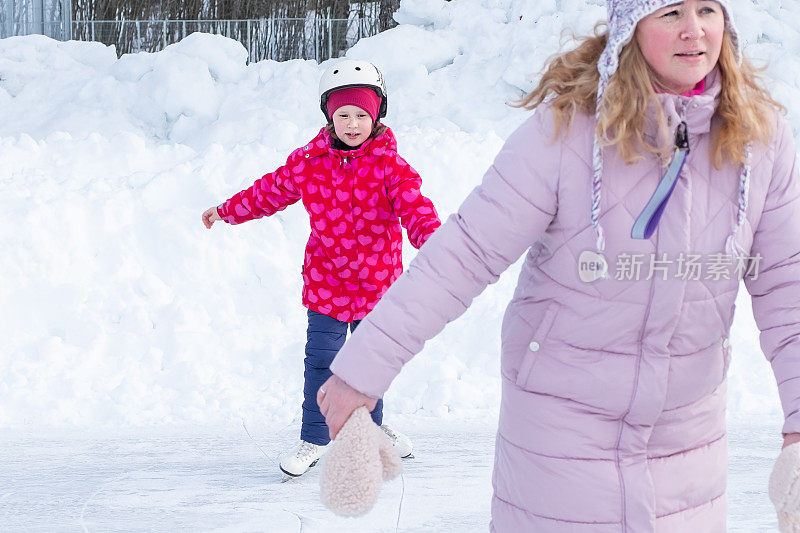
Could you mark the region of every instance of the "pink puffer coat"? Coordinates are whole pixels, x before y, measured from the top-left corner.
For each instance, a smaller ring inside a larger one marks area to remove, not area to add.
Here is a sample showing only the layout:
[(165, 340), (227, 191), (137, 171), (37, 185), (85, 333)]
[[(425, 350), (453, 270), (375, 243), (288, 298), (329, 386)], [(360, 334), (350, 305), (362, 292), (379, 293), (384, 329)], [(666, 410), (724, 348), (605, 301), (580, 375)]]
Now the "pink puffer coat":
[[(511, 136), (481, 183), (433, 237), (338, 354), (331, 369), (353, 387), (373, 397), (381, 397), (400, 368), (449, 322), (464, 312), (471, 300), (527, 250), (518, 285), (505, 315), (502, 330), (502, 397), (493, 482), (492, 531), (505, 532), (635, 533), (646, 532), (724, 532), (726, 515), (726, 467), (725, 390), (730, 351), (728, 339), (739, 283), (730, 264), (728, 279), (720, 274), (726, 240), (736, 221), (740, 167), (729, 165), (716, 171), (709, 159), (710, 128), (720, 87), (713, 78), (706, 93), (692, 97), (658, 95), (672, 128), (685, 119), (692, 150), (655, 234), (648, 240), (631, 240), (630, 229), (664, 173), (653, 155), (626, 166), (612, 149), (606, 149), (601, 222), (605, 228), (610, 278), (589, 283), (581, 281), (577, 266), (581, 252), (595, 248), (596, 235), (589, 221), (594, 118), (577, 116), (569, 132), (553, 144), (553, 113), (543, 106)], [(736, 240), (758, 268), (747, 281), (765, 355), (773, 364), (786, 417), (784, 432), (800, 432), (800, 180), (792, 134), (784, 120), (777, 117), (773, 143), (753, 146), (748, 216)], [(639, 254), (644, 254), (639, 280), (623, 266)], [(701, 271), (686, 275), (688, 254), (700, 255)], [(659, 261), (650, 277), (650, 253)]]

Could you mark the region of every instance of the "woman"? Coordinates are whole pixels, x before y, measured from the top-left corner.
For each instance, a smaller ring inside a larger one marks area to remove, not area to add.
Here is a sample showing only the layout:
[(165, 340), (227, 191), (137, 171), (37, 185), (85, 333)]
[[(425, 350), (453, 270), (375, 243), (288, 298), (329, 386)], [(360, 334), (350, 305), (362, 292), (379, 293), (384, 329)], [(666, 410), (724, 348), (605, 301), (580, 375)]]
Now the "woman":
[(764, 350), (773, 366), (786, 415), (785, 446), (800, 439), (800, 219), (800, 182), (791, 132), (778, 111), (780, 107), (758, 84), (752, 67), (742, 59), (728, 1), (609, 0), (608, 32), (585, 39), (576, 49), (553, 59), (536, 89), (523, 101), (537, 112), (511, 136), (480, 184), (431, 239), (339, 354), (318, 398), (333, 436), (357, 405), (373, 406), (402, 366), (465, 307), (527, 249), (517, 289), (504, 317), (502, 332), (502, 398), (494, 467), (492, 531), (583, 532), (725, 532), (726, 500), (725, 378), (730, 355), (729, 334), (739, 282), (743, 276), (751, 296)]

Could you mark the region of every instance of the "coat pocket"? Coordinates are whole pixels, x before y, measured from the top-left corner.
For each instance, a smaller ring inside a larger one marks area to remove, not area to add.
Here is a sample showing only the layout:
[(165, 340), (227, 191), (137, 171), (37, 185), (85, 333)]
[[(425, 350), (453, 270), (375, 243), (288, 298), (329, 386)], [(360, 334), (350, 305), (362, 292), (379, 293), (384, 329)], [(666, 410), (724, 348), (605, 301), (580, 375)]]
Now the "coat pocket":
[(525, 386), (529, 379), (538, 358), (539, 351), (545, 347), (548, 336), (558, 313), (559, 307), (558, 302), (551, 302), (548, 306), (538, 325), (535, 329), (521, 363), (516, 380), (516, 384), (522, 388), (526, 388)]

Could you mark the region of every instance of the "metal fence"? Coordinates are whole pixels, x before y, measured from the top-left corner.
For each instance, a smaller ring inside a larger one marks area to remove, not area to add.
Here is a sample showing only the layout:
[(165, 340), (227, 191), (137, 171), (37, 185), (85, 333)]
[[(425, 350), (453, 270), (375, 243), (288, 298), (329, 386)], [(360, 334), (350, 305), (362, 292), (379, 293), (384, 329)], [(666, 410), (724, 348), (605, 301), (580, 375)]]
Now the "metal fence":
[(71, 0), (36, 0), (25, 2), (21, 2), (14, 0), (0, 0), (0, 38), (18, 35), (41, 34), (60, 40), (71, 40)]
[[(377, 34), (380, 30), (378, 18), (330, 19), (328, 18), (301, 18), (247, 19), (237, 20), (89, 20), (71, 21), (71, 39), (97, 41), (116, 47), (118, 55), (142, 51), (155, 52), (195, 32), (220, 34), (239, 41), (247, 49), (250, 63), (268, 58), (280, 61), (300, 58), (320, 61), (341, 55), (361, 38)], [(34, 24), (15, 22), (14, 35), (22, 35), (34, 33), (44, 34), (57, 39), (65, 39), (64, 25), (59, 22), (39, 22)]]
[(248, 50), (250, 62), (267, 58), (280, 61), (301, 58), (321, 61), (341, 54), (361, 38), (379, 33), (378, 19), (355, 18), (345, 19), (306, 18), (275, 18), (270, 19), (217, 20), (73, 21), (72, 35), (74, 39), (98, 41), (116, 46), (118, 54), (130, 53), (142, 51), (155, 52), (194, 32), (202, 32), (220, 34), (239, 41)]

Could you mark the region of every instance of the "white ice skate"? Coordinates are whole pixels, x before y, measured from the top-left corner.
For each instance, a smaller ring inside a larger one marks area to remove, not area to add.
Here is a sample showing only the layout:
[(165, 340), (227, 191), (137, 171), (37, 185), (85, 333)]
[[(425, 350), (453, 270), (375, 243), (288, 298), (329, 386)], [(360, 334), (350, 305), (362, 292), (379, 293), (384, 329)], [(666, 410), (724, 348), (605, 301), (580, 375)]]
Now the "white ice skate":
[(379, 426), (392, 442), (393, 448), (399, 457), (404, 458), (412, 457), (413, 445), (409, 437), (399, 432), (395, 431), (385, 424)]
[(288, 453), (281, 458), (280, 463), (280, 469), (285, 475), (282, 481), (300, 476), (316, 464), (320, 457), (325, 453), (327, 446), (317, 445), (301, 440), (298, 444)]

